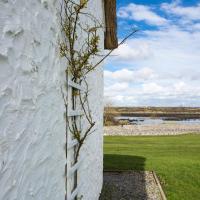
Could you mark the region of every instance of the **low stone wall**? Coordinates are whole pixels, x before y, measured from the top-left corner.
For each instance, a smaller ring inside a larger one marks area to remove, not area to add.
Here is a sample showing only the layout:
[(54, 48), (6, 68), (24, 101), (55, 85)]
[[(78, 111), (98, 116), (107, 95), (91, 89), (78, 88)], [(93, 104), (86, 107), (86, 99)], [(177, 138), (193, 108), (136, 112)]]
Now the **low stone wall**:
[(200, 133), (200, 124), (196, 125), (198, 124), (192, 125), (194, 124), (180, 124), (172, 123), (168, 122), (170, 123), (157, 124), (149, 125), (124, 125), (123, 127), (121, 126), (110, 126), (104, 127), (104, 135), (175, 135), (191, 133)]

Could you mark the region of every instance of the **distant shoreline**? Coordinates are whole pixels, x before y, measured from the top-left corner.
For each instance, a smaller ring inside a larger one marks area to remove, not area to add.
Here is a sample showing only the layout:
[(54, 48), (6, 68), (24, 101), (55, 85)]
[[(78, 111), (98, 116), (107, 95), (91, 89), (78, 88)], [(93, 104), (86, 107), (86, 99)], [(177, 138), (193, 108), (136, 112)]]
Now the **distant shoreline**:
[(139, 117), (148, 117), (157, 118), (161, 117), (170, 118), (176, 118), (176, 120), (189, 119), (200, 119), (200, 107), (105, 107), (105, 109), (104, 111), (112, 114), (116, 116), (120, 116)]
[[(158, 118), (162, 117), (171, 118), (176, 118), (177, 120), (184, 119), (200, 119), (200, 113), (157, 113), (159, 112), (155, 113), (146, 112), (142, 113), (132, 112), (133, 113), (129, 112), (124, 112), (122, 113), (118, 113), (118, 116), (125, 117), (123, 116), (134, 117), (147, 117)], [(115, 114), (117, 114), (116, 112)]]

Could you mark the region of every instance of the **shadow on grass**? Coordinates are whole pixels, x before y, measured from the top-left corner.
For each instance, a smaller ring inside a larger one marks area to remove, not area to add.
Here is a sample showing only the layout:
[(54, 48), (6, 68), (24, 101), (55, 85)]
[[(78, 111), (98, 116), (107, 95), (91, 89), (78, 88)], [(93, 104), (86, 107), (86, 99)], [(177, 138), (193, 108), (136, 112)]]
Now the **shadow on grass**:
[(145, 162), (146, 158), (138, 156), (121, 155), (113, 154), (104, 154), (104, 170), (135, 170), (144, 171), (145, 166)]
[[(145, 161), (146, 159), (144, 157), (136, 156), (121, 155), (111, 154), (105, 154), (104, 157), (104, 182), (102, 192), (99, 200), (145, 200), (147, 199), (146, 184), (145, 171), (144, 173), (145, 167)], [(135, 171), (130, 171), (133, 170)]]

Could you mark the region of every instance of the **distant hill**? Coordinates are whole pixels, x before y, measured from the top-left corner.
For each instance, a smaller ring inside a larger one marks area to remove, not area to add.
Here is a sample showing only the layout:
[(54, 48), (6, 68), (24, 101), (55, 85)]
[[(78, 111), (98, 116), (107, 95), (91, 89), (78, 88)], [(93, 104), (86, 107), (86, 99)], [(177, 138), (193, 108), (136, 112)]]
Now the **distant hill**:
[(192, 119), (199, 118), (200, 118), (200, 107), (105, 107), (105, 110), (103, 110), (107, 113), (108, 112), (118, 116), (128, 116), (141, 117), (139, 116), (148, 117), (172, 117), (184, 119), (194, 118)]

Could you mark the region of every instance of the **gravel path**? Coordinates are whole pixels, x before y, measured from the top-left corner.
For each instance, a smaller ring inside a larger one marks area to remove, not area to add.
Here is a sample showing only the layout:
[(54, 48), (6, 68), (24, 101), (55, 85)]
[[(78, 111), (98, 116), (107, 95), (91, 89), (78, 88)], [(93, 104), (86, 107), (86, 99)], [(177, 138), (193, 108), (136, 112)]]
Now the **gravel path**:
[(133, 171), (129, 172), (104, 172), (104, 184), (101, 196), (99, 200), (160, 200), (162, 199), (159, 191), (158, 185), (157, 185), (152, 172), (144, 171)]
[(104, 127), (104, 135), (174, 135), (192, 133), (200, 133), (200, 124), (194, 124), (196, 125), (190, 124), (182, 124), (170, 123), (171, 122), (168, 123), (148, 125), (124, 125), (123, 127), (119, 126), (108, 126)]

